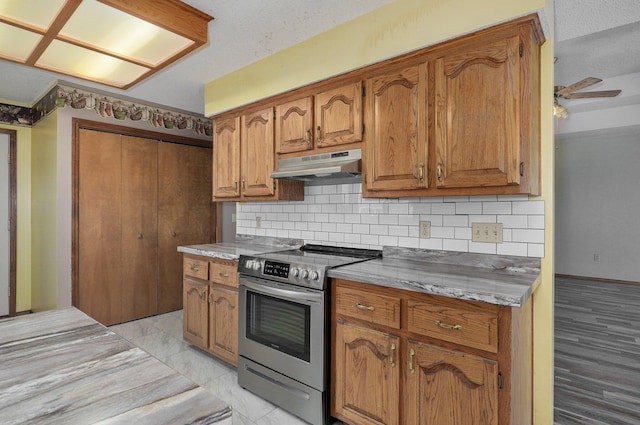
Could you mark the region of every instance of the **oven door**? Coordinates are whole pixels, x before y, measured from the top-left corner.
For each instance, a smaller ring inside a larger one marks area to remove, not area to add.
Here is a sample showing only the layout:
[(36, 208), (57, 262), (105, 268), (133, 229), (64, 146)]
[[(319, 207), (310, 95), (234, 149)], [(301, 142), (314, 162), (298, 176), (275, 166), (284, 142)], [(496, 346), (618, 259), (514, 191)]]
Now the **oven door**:
[(239, 293), (239, 354), (244, 357), (311, 387), (322, 391), (326, 388), (325, 363), (326, 359), (325, 346), (325, 292), (255, 277), (241, 275)]

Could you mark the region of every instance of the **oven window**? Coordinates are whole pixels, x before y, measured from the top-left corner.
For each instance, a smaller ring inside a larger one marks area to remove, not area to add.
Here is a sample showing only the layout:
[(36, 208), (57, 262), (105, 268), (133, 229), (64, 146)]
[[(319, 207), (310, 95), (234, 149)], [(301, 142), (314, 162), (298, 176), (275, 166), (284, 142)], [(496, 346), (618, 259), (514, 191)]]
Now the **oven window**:
[(310, 358), (310, 306), (256, 293), (251, 291), (247, 291), (246, 328), (246, 337), (259, 343), (308, 362)]

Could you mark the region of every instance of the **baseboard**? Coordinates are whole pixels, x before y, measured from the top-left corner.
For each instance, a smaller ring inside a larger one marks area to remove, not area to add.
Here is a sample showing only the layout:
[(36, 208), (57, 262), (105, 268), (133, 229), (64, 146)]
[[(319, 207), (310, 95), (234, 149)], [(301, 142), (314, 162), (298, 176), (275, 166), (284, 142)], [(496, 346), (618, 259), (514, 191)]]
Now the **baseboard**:
[(624, 284), (636, 285), (640, 285), (640, 282), (632, 281), (620, 280), (603, 278), (591, 277), (571, 275), (561, 274), (555, 274), (555, 277), (568, 278), (573, 279), (590, 281), (599, 282), (606, 282)]

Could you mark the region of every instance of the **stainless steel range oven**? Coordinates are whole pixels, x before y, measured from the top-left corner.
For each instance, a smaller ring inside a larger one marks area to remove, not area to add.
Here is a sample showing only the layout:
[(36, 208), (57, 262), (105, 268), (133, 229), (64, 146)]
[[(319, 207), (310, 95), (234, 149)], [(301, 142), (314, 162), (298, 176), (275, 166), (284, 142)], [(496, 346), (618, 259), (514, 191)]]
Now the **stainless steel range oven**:
[(374, 258), (380, 255), (381, 251), (330, 247), (318, 245), (305, 245), (299, 249), (261, 254), (257, 256), (241, 256), (239, 262), (240, 281), (238, 382), (243, 387), (299, 417), (315, 425), (325, 425), (328, 420), (329, 309), (326, 272), (330, 268)]

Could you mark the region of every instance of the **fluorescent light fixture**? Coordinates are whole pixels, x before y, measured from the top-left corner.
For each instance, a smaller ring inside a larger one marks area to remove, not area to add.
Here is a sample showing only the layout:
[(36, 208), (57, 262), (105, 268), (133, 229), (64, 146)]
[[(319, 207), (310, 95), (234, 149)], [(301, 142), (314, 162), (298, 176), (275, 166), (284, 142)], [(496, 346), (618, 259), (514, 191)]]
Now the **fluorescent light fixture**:
[(0, 0), (0, 38), (4, 41), (0, 46), (0, 58), (11, 61), (123, 89), (129, 88), (201, 46), (207, 43), (207, 26), (212, 17), (176, 0)]

